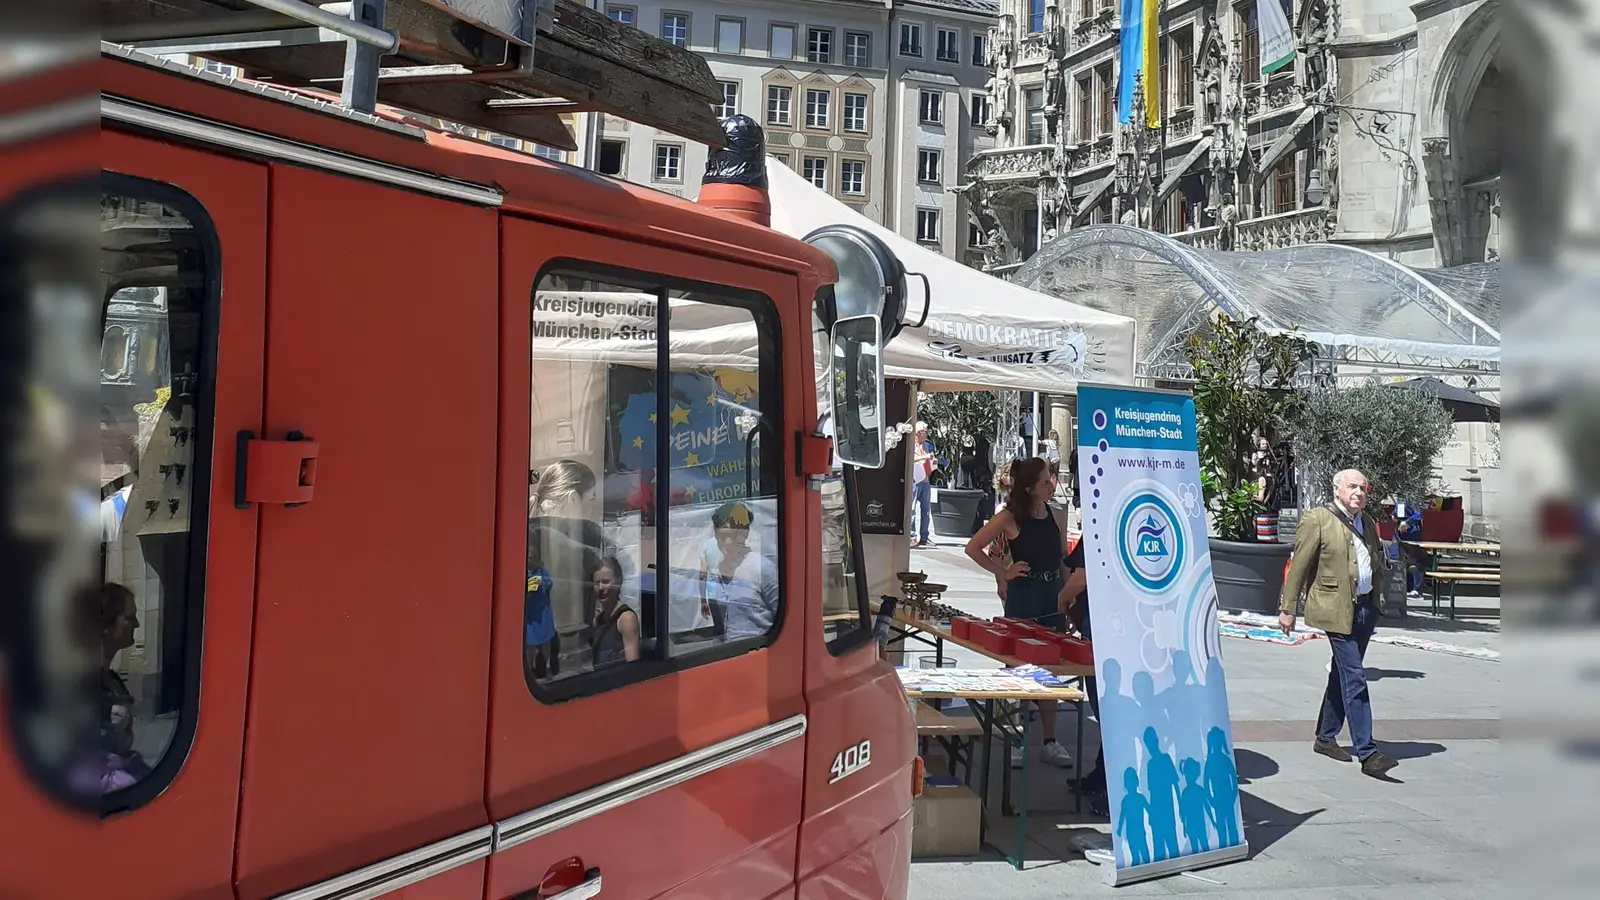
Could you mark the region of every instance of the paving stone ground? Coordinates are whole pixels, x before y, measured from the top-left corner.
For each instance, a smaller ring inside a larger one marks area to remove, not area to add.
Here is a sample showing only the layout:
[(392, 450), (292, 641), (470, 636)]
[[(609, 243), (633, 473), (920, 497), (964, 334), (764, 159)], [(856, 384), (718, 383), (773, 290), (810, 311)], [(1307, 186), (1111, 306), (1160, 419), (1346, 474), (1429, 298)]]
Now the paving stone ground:
[[(1104, 886), (1101, 871), (1073, 848), (1073, 837), (1086, 831), (1109, 832), (1105, 820), (1073, 813), (1064, 770), (1031, 768), (1025, 871), (1016, 871), (993, 849), (974, 859), (914, 861), (911, 878), (911, 900), (1027, 900), (1076, 896), (1207, 894), (1280, 900), (1464, 900), (1501, 895), (1500, 663), (1374, 643), (1368, 653), (1377, 735), (1382, 749), (1401, 763), (1390, 783), (1363, 776), (1355, 764), (1341, 764), (1311, 753), (1312, 726), (1325, 681), (1329, 649), (1323, 640), (1290, 647), (1229, 638), (1224, 645), (1250, 859), (1197, 873), (1117, 888)], [(978, 615), (995, 616), (1001, 608), (990, 579), (967, 561), (947, 538), (938, 549), (913, 551), (911, 567), (950, 587), (944, 602)], [(1416, 613), (1424, 607), (1413, 603), (1411, 616), (1401, 624), (1386, 618), (1381, 627), (1464, 646), (1499, 648), (1498, 619), (1446, 623)], [(1060, 718), (1060, 739), (1071, 748), (1076, 718), (1069, 709)], [(993, 830), (1013, 842), (1017, 820), (1000, 819)], [(954, 648), (958, 664), (993, 665), (979, 656)], [(990, 802), (998, 799), (1000, 774), (997, 754)], [(1084, 742), (1091, 748), (1098, 736), (1088, 719)]]

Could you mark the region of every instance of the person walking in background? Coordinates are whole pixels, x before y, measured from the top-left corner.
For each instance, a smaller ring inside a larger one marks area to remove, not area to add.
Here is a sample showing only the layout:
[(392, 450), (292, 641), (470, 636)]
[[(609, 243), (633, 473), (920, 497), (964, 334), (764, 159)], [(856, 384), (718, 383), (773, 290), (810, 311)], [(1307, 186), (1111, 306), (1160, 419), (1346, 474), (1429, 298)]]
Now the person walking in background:
[(1352, 469), (1339, 472), (1333, 479), (1334, 501), (1309, 511), (1301, 518), (1280, 601), (1279, 626), (1287, 636), (1295, 628), (1297, 603), (1304, 594), (1306, 623), (1325, 632), (1332, 652), (1332, 664), (1317, 725), (1314, 752), (1346, 763), (1353, 756), (1337, 743), (1338, 734), (1348, 720), (1352, 749), (1364, 773), (1380, 778), (1397, 764), (1379, 751), (1373, 739), (1369, 691), (1363, 658), (1379, 616), (1377, 589), (1384, 581), (1384, 557), (1375, 522), (1365, 510), (1370, 487), (1363, 473)]
[(918, 526), (911, 545), (918, 548), (934, 547), (931, 526), (931, 484), (929, 480), (938, 465), (935, 456), (935, 444), (928, 438), (926, 422), (916, 422), (912, 472), (913, 480), (913, 524)]
[[(967, 557), (1000, 579), (1005, 616), (1037, 622), (1058, 631), (1064, 629), (1064, 611), (1071, 601), (1065, 591), (1063, 563), (1069, 548), (1064, 515), (1048, 503), (1054, 485), (1045, 459), (1031, 458), (1015, 463), (1011, 469), (1013, 484), (1005, 506), (965, 545)], [(1041, 756), (1046, 762), (1063, 767), (1072, 764), (1071, 754), (1056, 741), (1056, 701), (1039, 702), (1044, 744)], [(998, 559), (987, 551), (990, 544), (998, 538), (1003, 540), (1003, 551)]]

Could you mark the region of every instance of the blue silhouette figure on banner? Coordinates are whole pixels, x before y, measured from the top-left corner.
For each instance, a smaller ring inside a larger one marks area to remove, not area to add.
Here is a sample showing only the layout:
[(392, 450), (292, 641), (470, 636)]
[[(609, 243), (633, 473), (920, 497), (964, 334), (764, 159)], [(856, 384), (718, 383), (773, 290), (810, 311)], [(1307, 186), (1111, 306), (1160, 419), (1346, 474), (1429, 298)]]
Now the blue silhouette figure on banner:
[(1133, 697), (1137, 708), (1144, 712), (1146, 721), (1155, 721), (1164, 731), (1168, 730), (1168, 717), (1163, 704), (1158, 702), (1152, 675), (1147, 671), (1140, 670), (1134, 673), (1132, 680)]
[(1236, 846), (1241, 844), (1236, 813), (1238, 798), (1238, 780), (1236, 768), (1228, 748), (1226, 735), (1221, 727), (1213, 727), (1207, 735), (1208, 751), (1204, 773), (1206, 790), (1209, 794), (1213, 822), (1217, 832), (1219, 849)]
[(1128, 767), (1124, 774), (1125, 795), (1120, 806), (1116, 832), (1122, 836), (1130, 865), (1135, 866), (1151, 863), (1146, 831), (1146, 820), (1149, 804), (1139, 789), (1140, 785), (1137, 770), (1133, 767)]
[(1211, 817), (1211, 805), (1210, 796), (1200, 782), (1202, 771), (1199, 761), (1193, 758), (1185, 758), (1179, 766), (1187, 782), (1179, 794), (1179, 806), (1183, 829), (1192, 854), (1209, 851), (1208, 827)]
[(1204, 723), (1212, 708), (1206, 702), (1206, 688), (1195, 681), (1195, 675), (1189, 651), (1179, 649), (1172, 652), (1172, 667), (1174, 682), (1162, 692), (1162, 699), (1172, 727), (1167, 733), (1176, 758), (1195, 757), (1204, 757)]
[(1154, 727), (1147, 727), (1143, 733), (1143, 741), (1148, 754), (1145, 779), (1149, 794), (1149, 821), (1155, 859), (1159, 861), (1179, 857), (1177, 804), (1179, 800), (1179, 779), (1176, 767), (1170, 755), (1162, 751), (1158, 734)]

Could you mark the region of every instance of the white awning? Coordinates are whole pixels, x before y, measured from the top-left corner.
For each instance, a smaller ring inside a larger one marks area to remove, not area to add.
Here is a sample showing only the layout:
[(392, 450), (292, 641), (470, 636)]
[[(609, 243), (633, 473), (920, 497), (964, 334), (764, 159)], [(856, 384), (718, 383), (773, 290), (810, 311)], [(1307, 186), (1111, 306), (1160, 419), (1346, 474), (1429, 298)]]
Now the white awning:
[[(847, 224), (861, 228), (882, 239), (910, 271), (925, 274), (931, 286), (931, 309), (924, 327), (904, 329), (886, 349), (887, 375), (921, 381), (924, 390), (1014, 389), (1071, 395), (1081, 383), (1133, 384), (1134, 372), (1135, 322), (1131, 318), (1078, 305), (990, 276), (924, 247), (873, 222), (817, 188), (777, 160), (769, 157), (768, 170), (773, 229), (800, 239), (826, 225)], [(909, 278), (911, 316), (920, 315), (923, 300), (921, 278)]]

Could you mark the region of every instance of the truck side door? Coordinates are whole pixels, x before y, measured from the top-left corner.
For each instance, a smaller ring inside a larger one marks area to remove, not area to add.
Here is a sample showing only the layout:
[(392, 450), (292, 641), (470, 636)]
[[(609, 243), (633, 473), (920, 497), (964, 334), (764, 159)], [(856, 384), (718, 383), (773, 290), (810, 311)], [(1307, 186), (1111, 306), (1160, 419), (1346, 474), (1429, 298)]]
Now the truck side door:
[(794, 277), (508, 217), (503, 223), (501, 423), (494, 643), (487, 801), (498, 830), (487, 895), (498, 900), (538, 888), (562, 864), (578, 866), (619, 898), (792, 896), (806, 717), (801, 695), (805, 570), (788, 562), (802, 557), (806, 539), (801, 482), (785, 452), (810, 378), (781, 340), (797, 328)]
[[(84, 183), (86, 212), (98, 219), (92, 264), (106, 281), (85, 322), (43, 321), (70, 306), (46, 266), (33, 272), (33, 343), (42, 363), (84, 362), (99, 399), (99, 493), (81, 499), (86, 519), (98, 525), (101, 582), (71, 596), (90, 628), (85, 636), (96, 667), (94, 756), (67, 760), (64, 783), (48, 772), (32, 736), (49, 733), (27, 696), (10, 697), (18, 753), (0, 762), (0, 841), (11, 848), (1, 882), (16, 895), (230, 898), (256, 569), (257, 513), (234, 508), (235, 433), (261, 427), (267, 188), (267, 166), (108, 129), (98, 136), (105, 171)], [(77, 206), (56, 207), (47, 188), (12, 208), (35, 237), (86, 220)], [(38, 340), (51, 331), (70, 332), (84, 324), (100, 328), (99, 357), (73, 361), (70, 341), (51, 347)], [(67, 398), (50, 396), (51, 371), (35, 370), (36, 398), (47, 407)], [(57, 802), (24, 786), (24, 774), (58, 788)], [(9, 249), (24, 249), (10, 226), (4, 226)], [(90, 849), (94, 864), (74, 864)]]

